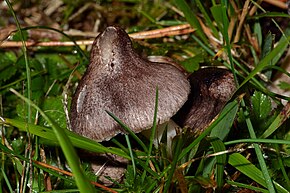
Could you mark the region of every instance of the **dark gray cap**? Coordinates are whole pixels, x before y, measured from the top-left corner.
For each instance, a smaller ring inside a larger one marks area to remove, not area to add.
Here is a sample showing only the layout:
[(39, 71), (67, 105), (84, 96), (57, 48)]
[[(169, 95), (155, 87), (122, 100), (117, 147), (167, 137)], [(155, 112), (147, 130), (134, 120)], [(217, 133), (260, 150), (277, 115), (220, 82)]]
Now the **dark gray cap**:
[(193, 132), (198, 134), (201, 133), (221, 110), (231, 97), (236, 89), (234, 78), (233, 74), (229, 70), (218, 68), (213, 67), (209, 67), (197, 71), (190, 75), (189, 79), (191, 86), (191, 93), (190, 93), (187, 101), (184, 105), (173, 118), (173, 119), (179, 126), (183, 127), (187, 127), (191, 128)]
[(72, 100), (70, 119), (73, 131), (89, 138), (101, 141), (107, 140), (120, 133), (124, 133), (124, 130), (108, 115), (106, 111), (111, 112), (120, 119), (136, 133), (149, 128), (152, 126), (154, 113), (156, 87), (159, 91), (157, 122), (162, 123), (170, 119), (181, 107), (187, 99), (190, 89), (189, 83), (185, 75), (172, 65), (161, 63), (150, 62), (142, 58), (133, 50), (131, 40), (125, 31), (119, 27), (109, 26), (96, 38), (93, 44), (89, 66), (78, 86)]

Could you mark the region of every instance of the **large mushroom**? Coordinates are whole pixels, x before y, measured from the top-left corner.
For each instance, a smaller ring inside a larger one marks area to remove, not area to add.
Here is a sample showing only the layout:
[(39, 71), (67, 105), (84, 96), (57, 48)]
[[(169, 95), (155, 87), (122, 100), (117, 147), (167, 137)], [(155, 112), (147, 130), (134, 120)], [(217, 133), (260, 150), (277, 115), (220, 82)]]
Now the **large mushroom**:
[(129, 37), (125, 31), (119, 27), (111, 26), (105, 29), (94, 41), (91, 53), (90, 63), (86, 71), (77, 88), (72, 100), (70, 118), (72, 130), (77, 133), (92, 139), (101, 141), (109, 139), (120, 133), (125, 133), (121, 127), (110, 117), (106, 111), (110, 112), (120, 119), (136, 133), (149, 128), (152, 126), (154, 113), (156, 87), (159, 92), (157, 117), (159, 124), (168, 121), (182, 106), (186, 101), (190, 90), (190, 86), (186, 76), (175, 67), (168, 64), (151, 62), (139, 56), (133, 49), (131, 41)]

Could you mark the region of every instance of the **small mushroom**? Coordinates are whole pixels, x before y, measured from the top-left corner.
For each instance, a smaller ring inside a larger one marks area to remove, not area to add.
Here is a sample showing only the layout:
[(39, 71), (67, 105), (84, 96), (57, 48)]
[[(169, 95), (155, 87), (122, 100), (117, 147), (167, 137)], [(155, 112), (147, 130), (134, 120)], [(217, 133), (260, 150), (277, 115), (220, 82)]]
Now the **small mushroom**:
[(207, 68), (204, 68), (197, 71), (190, 75), (189, 79), (191, 87), (191, 92), (189, 95), (188, 100), (173, 118), (173, 119), (179, 126), (183, 127), (187, 127), (192, 129), (193, 133), (198, 133), (202, 132), (205, 128), (214, 118), (222, 109), (225, 104), (231, 97), (236, 89), (234, 78), (232, 73), (228, 70), (220, 68), (211, 67)]
[(167, 121), (177, 112), (186, 101), (190, 90), (190, 86), (186, 76), (175, 67), (168, 64), (151, 62), (139, 56), (133, 49), (130, 38), (124, 30), (118, 27), (110, 26), (96, 38), (93, 44), (90, 59), (90, 63), (76, 90), (72, 100), (70, 118), (72, 130), (79, 134), (98, 141), (108, 140), (118, 134), (126, 132), (105, 112), (109, 111), (119, 118), (136, 133), (149, 128), (152, 126), (154, 113), (156, 87), (159, 92), (158, 105), (158, 113), (157, 118), (160, 124)]

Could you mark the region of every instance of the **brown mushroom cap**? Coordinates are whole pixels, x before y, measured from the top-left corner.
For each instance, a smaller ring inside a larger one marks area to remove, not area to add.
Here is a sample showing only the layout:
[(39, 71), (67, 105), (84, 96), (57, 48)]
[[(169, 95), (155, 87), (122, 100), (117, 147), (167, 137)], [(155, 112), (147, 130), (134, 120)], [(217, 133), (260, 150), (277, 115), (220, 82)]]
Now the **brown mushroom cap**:
[(120, 133), (124, 133), (123, 129), (105, 111), (109, 111), (119, 118), (135, 132), (139, 132), (152, 126), (154, 113), (156, 88), (158, 87), (159, 94), (158, 103), (158, 111), (157, 118), (160, 124), (167, 121), (178, 111), (187, 99), (190, 89), (189, 83), (183, 73), (173, 66), (167, 64), (150, 62), (142, 58), (133, 50), (131, 40), (124, 30), (118, 27), (112, 26), (107, 28), (94, 41), (89, 65), (85, 74), (80, 82), (72, 100), (70, 119), (73, 131), (89, 138), (102, 141), (107, 140)]
[(229, 70), (218, 68), (213, 67), (209, 67), (197, 71), (190, 75), (189, 79), (191, 87), (191, 93), (190, 93), (187, 101), (184, 105), (173, 118), (173, 119), (179, 126), (183, 127), (187, 127), (191, 128), (193, 132), (198, 134), (204, 130), (204, 129), (214, 118), (222, 109), (225, 104), (231, 97), (236, 89), (235, 83), (233, 75)]

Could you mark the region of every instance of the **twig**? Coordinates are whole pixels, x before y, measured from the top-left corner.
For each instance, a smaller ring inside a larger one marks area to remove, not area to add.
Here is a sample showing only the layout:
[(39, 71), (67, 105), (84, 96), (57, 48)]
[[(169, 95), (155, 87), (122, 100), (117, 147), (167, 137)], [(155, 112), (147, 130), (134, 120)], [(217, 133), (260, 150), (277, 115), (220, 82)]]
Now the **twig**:
[(130, 34), (129, 35), (131, 38), (136, 39), (144, 39), (157, 38), (161, 37), (168, 36), (178, 35), (191, 33), (195, 31), (195, 30), (191, 28), (189, 24), (182, 24), (184, 25), (179, 25), (165, 28), (161, 29), (147, 31)]
[(288, 9), (288, 8), (286, 4), (286, 3), (280, 0), (265, 0), (263, 1), (267, 3), (275, 6), (283, 9)]
[(250, 0), (247, 0), (244, 5), (242, 13), (239, 19), (240, 20), (237, 30), (237, 32), (234, 39), (234, 43), (237, 43), (239, 41), (242, 29), (242, 27), (244, 23), (246, 17), (248, 13), (249, 6)]
[[(37, 42), (30, 40), (25, 42), (26, 47), (44, 46), (52, 47), (57, 46), (73, 46), (76, 45), (72, 42), (71, 41), (67, 42), (54, 41), (48, 42)], [(3, 42), (0, 46), (1, 47), (3, 48), (20, 47), (22, 46), (22, 42), (16, 41), (5, 41), (7, 42)], [(79, 45), (91, 45), (93, 42), (93, 40), (79, 40), (81, 41), (76, 41), (76, 44)]]
[[(184, 25), (179, 25), (165, 28), (161, 29), (147, 31), (129, 34), (130, 37), (134, 39), (145, 39), (158, 38), (166, 36), (170, 36), (186, 34), (194, 32), (195, 30), (191, 28), (189, 24), (182, 24)], [(38, 42), (31, 40), (25, 42), (26, 47), (45, 46), (74, 46), (74, 42), (69, 41), (65, 42), (58, 41), (42, 42)], [(17, 47), (21, 47), (22, 43), (18, 41), (6, 41), (1, 44), (0, 43), (0, 47), (5, 48)], [(93, 42), (93, 40), (80, 40), (75, 42), (78, 45), (91, 45)]]

